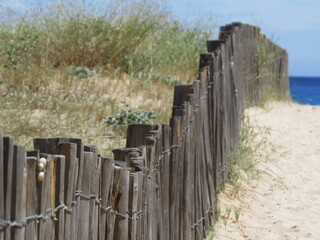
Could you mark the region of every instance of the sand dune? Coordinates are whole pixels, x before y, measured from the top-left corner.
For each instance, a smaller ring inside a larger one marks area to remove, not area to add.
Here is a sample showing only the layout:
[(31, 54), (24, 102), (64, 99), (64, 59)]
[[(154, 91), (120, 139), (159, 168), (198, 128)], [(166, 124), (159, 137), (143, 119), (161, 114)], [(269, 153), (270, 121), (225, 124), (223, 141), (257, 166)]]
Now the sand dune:
[(252, 108), (248, 110), (251, 119), (258, 126), (268, 127), (270, 131), (269, 140), (273, 145), (264, 150), (271, 153), (270, 158), (261, 160), (258, 167), (265, 172), (258, 181), (253, 181), (244, 187), (246, 191), (242, 197), (236, 200), (222, 199), (222, 204), (230, 204), (239, 208), (240, 216), (236, 222), (234, 215), (229, 217), (226, 227), (221, 220), (218, 225), (215, 239), (234, 239), (239, 240), (243, 239), (288, 240), (320, 239), (320, 106), (315, 107), (290, 103), (272, 103), (266, 109)]

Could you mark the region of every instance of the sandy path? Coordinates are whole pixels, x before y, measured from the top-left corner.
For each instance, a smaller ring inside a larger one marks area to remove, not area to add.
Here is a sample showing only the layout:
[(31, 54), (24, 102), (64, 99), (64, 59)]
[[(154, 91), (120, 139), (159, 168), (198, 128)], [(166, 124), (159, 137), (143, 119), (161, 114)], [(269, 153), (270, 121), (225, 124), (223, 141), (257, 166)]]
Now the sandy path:
[[(251, 119), (259, 126), (270, 127), (270, 133), (269, 138), (273, 145), (274, 149), (269, 160), (262, 161), (258, 166), (269, 174), (262, 174), (260, 181), (252, 181), (246, 188), (245, 194), (240, 199), (232, 200), (223, 199), (222, 203), (227, 203), (238, 207), (241, 216), (236, 221), (232, 210), (226, 226), (220, 221), (215, 239), (223, 240), (232, 239), (240, 240), (244, 239), (287, 240), (320, 239), (320, 106), (315, 107), (288, 103), (273, 103), (266, 109), (253, 108), (248, 111)], [(270, 148), (265, 150), (270, 152)]]

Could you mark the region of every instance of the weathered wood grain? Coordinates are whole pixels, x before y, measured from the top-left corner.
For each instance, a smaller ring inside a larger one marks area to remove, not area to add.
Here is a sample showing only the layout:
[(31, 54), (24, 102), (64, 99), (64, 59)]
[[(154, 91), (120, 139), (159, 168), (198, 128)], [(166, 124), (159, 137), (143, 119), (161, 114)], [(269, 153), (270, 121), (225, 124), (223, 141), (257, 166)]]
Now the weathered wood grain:
[(161, 191), (161, 201), (162, 207), (161, 214), (162, 228), (160, 229), (161, 235), (161, 239), (170, 239), (170, 158), (172, 150), (170, 147), (170, 129), (169, 125), (163, 125), (162, 128), (162, 140), (163, 152), (161, 158), (160, 165), (161, 181), (160, 185)]
[(79, 205), (78, 226), (78, 233), (79, 239), (84, 240), (89, 238), (90, 228), (89, 230), (90, 223), (89, 219), (90, 209), (90, 197), (86, 197), (90, 195), (91, 191), (93, 172), (95, 165), (94, 159), (95, 157), (94, 153), (90, 152), (84, 152), (84, 160), (83, 162), (84, 164), (82, 176), (82, 180), (80, 185), (81, 193), (80, 191), (80, 196), (78, 197), (79, 201)]
[(180, 191), (178, 179), (179, 173), (179, 157), (181, 144), (180, 142), (181, 130), (180, 132), (181, 126), (181, 122), (180, 117), (175, 117), (171, 119), (170, 126), (172, 130), (171, 137), (171, 146), (175, 146), (172, 150), (170, 161), (170, 186), (171, 184), (170, 191), (170, 229), (170, 239), (178, 239), (179, 233), (179, 211), (178, 213), (179, 201)]
[(114, 179), (114, 189), (113, 196), (114, 200), (113, 202), (114, 210), (118, 212), (115, 213), (114, 236), (114, 239), (124, 240), (128, 239), (128, 216), (129, 188), (129, 182), (130, 172), (124, 168), (120, 168), (120, 170), (117, 166), (115, 170), (116, 170), (115, 175), (116, 179)]
[[(14, 186), (14, 190), (12, 196), (12, 219), (15, 219), (16, 222), (21, 222), (25, 220), (26, 216), (26, 187), (27, 173), (26, 156), (25, 147), (18, 145), (14, 145), (13, 158), (13, 179), (12, 186)], [(13, 230), (13, 235), (12, 235), (14, 239), (25, 239), (25, 227), (14, 227)]]
[(125, 167), (125, 163), (124, 162), (124, 166), (121, 167), (117, 165), (115, 165), (113, 171), (112, 188), (110, 196), (110, 210), (107, 212), (111, 214), (106, 215), (108, 216), (107, 223), (107, 231), (106, 233), (107, 239), (114, 239), (115, 237), (115, 226), (116, 214), (115, 210), (117, 210), (117, 209), (121, 195), (119, 188), (119, 183), (121, 176), (123, 172), (123, 167)]
[[(27, 160), (27, 180), (26, 201), (26, 215), (29, 216), (38, 215), (39, 203), (37, 191), (37, 172), (38, 158), (36, 157), (27, 157), (26, 162)], [(31, 221), (27, 223), (26, 228), (25, 239), (28, 240), (37, 240), (38, 235), (37, 230), (38, 232), (38, 226), (36, 222), (37, 221)]]
[(146, 145), (146, 135), (147, 137), (150, 133), (150, 131), (156, 130), (156, 125), (148, 124), (130, 124), (128, 127), (127, 137), (126, 148), (134, 148)]
[(109, 198), (112, 194), (113, 174), (114, 167), (113, 169), (113, 160), (112, 158), (102, 157), (101, 160), (101, 172), (100, 183), (101, 189), (100, 194), (102, 200), (101, 201), (101, 206), (104, 208), (100, 208), (99, 225), (99, 240), (103, 240), (106, 239), (107, 233), (113, 231), (113, 229), (110, 229), (111, 212), (110, 208), (111, 202), (110, 203)]
[[(0, 219), (5, 219), (5, 194), (4, 177), (4, 161), (3, 156), (4, 158), (4, 153), (3, 146), (4, 148), (3, 140), (3, 136), (1, 132), (0, 133), (0, 177), (1, 175), (0, 180)], [(4, 238), (4, 232), (1, 228), (0, 230), (0, 240), (3, 240)]]
[(138, 171), (140, 172), (136, 172), (137, 176), (137, 177), (134, 181), (134, 185), (135, 189), (134, 190), (136, 193), (135, 200), (137, 203), (137, 212), (132, 214), (132, 216), (136, 218), (136, 234), (135, 238), (138, 240), (139, 239), (143, 239), (143, 222), (144, 214), (145, 208), (144, 210), (143, 195), (144, 194), (143, 187), (143, 179), (144, 175), (142, 171)]
[(137, 222), (138, 202), (138, 185), (139, 183), (138, 178), (138, 174), (136, 173), (130, 173), (129, 192), (129, 216), (132, 216), (129, 218), (128, 229), (128, 238), (132, 240), (136, 240), (137, 234)]
[(51, 239), (54, 235), (54, 227), (53, 220), (51, 216), (54, 212), (55, 204), (55, 178), (53, 156), (49, 154), (41, 153), (40, 158), (46, 159), (46, 162), (44, 170), (44, 177), (42, 181), (38, 180), (39, 200), (40, 205), (39, 209), (39, 213), (45, 217), (39, 220), (39, 239)]
[[(4, 194), (5, 202), (5, 220), (11, 221), (9, 220), (13, 219), (13, 209), (14, 205), (12, 204), (14, 187), (13, 174), (14, 176), (14, 167), (13, 169), (14, 163), (14, 149), (13, 138), (11, 137), (4, 137), (3, 140), (3, 151), (4, 179), (4, 190), (5, 196)], [(7, 240), (11, 239), (11, 230), (8, 226), (4, 231), (5, 239)]]
[(56, 240), (60, 240), (64, 239), (64, 234), (65, 212), (63, 204), (64, 206), (65, 195), (64, 191), (65, 183), (65, 156), (61, 155), (55, 155), (54, 157), (55, 173), (55, 207), (57, 210), (55, 213), (55, 235), (54, 239)]
[(76, 156), (77, 152), (77, 145), (74, 143), (61, 143), (58, 150), (60, 154), (65, 156), (65, 174), (64, 197), (64, 202), (67, 208), (66, 210), (65, 208), (65, 218), (64, 239), (67, 240), (73, 239), (71, 225), (77, 223), (73, 222), (72, 223), (73, 205), (74, 207), (73, 201), (75, 201), (75, 193), (74, 189), (76, 184), (75, 179), (76, 174), (77, 160)]
[(98, 239), (99, 225), (99, 206), (97, 202), (95, 202), (99, 199), (100, 191), (100, 182), (101, 162), (101, 158), (98, 157), (97, 152), (93, 152), (94, 156), (93, 161), (93, 169), (91, 183), (91, 188), (90, 193), (92, 196), (90, 200), (90, 204), (89, 225), (89, 239)]

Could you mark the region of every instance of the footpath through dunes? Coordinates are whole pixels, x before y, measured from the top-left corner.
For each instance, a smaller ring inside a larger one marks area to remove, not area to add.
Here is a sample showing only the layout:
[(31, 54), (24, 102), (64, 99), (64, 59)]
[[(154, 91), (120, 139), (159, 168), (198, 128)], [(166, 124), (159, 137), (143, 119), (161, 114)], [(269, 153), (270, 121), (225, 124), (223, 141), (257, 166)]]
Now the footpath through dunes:
[(220, 220), (216, 229), (215, 239), (234, 239), (271, 240), (320, 239), (320, 120), (320, 106), (301, 105), (290, 103), (272, 103), (266, 109), (254, 108), (248, 109), (249, 115), (256, 127), (267, 127), (270, 131), (269, 139), (273, 149), (263, 149), (272, 153), (269, 159), (260, 161), (258, 168), (264, 171), (258, 181), (254, 181), (245, 187), (245, 194), (241, 199), (234, 200), (222, 199), (222, 204), (230, 204), (237, 207), (240, 214), (237, 222), (231, 212), (227, 225)]

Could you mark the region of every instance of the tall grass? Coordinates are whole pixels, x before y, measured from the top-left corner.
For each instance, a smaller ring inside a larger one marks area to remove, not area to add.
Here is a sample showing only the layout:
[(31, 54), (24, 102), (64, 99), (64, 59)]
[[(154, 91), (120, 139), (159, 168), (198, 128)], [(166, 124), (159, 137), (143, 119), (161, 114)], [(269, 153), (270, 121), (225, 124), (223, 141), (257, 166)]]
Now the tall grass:
[(23, 13), (12, 11), (2, 12), (0, 30), (0, 66), (1, 82), (8, 82), (12, 85), (23, 84), (32, 86), (47, 83), (46, 77), (53, 69), (71, 66), (87, 66), (93, 68), (101, 67), (108, 70), (118, 69), (129, 74), (136, 73), (159, 73), (181, 78), (195, 75), (197, 71), (197, 64), (199, 52), (205, 50), (205, 43), (210, 33), (196, 27), (191, 28), (171, 19), (163, 3), (150, 0), (138, 0), (128, 1), (120, 0), (110, 1), (106, 4), (100, 3), (96, 6), (91, 5), (90, 1), (76, 0), (68, 0), (64, 1), (52, 0), (48, 3), (39, 0), (35, 7)]

